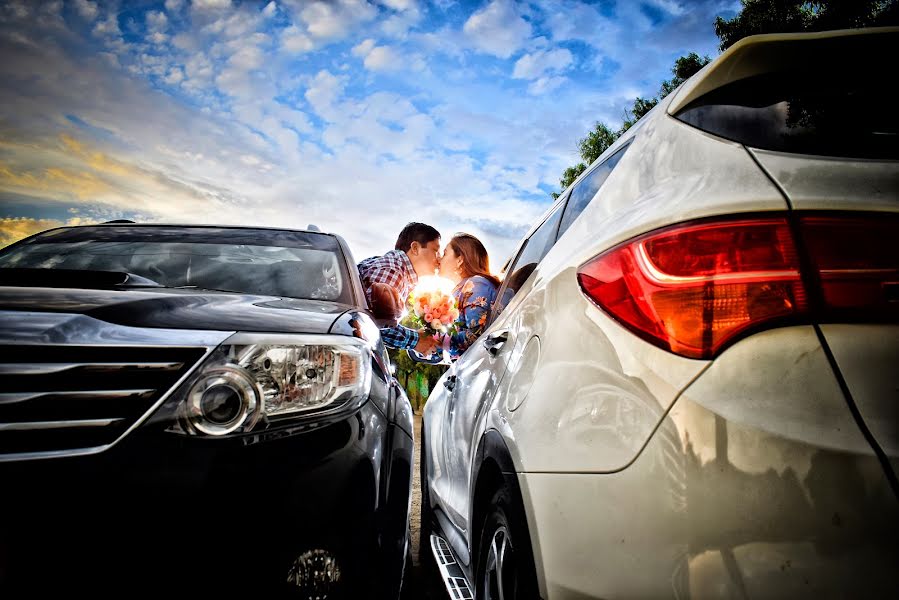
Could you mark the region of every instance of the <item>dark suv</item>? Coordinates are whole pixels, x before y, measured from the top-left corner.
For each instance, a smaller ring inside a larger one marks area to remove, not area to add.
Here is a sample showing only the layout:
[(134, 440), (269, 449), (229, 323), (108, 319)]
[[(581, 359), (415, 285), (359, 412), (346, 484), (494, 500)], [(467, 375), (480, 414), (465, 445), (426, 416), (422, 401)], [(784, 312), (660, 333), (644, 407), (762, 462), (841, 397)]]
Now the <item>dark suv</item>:
[(347, 245), (338, 235), (281, 229), (113, 224), (55, 229), (27, 238), (0, 252), (0, 597), (33, 596), (42, 591), (238, 591), (306, 598), (397, 597), (408, 548), (408, 520), (413, 440), (410, 403), (395, 379)]

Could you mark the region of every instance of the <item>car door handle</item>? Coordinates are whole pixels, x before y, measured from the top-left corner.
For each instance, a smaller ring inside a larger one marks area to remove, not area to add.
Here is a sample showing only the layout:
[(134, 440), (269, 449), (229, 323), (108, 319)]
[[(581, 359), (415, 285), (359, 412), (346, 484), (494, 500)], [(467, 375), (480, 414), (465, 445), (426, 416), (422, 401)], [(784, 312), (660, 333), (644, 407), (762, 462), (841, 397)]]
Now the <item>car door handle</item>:
[(453, 391), (455, 387), (457, 379), (457, 375), (451, 375), (444, 379), (443, 385), (450, 391)]
[(495, 357), (508, 338), (509, 333), (508, 330), (500, 330), (488, 335), (483, 342), (488, 352), (491, 356)]

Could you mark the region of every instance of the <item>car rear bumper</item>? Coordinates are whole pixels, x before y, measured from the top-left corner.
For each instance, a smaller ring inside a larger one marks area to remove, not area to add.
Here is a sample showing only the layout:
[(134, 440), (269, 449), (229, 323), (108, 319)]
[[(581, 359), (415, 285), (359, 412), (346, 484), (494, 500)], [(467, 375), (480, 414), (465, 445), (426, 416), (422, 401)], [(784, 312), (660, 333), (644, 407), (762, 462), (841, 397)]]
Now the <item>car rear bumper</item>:
[(523, 473), (519, 475), (542, 589), (547, 600), (631, 597), (745, 597), (896, 597), (899, 589), (892, 567), (899, 562), (899, 503), (889, 481), (886, 466), (863, 434), (816, 334), (810, 326), (767, 331), (731, 347), (681, 394), (637, 458), (623, 469), (608, 473)]
[(392, 499), (400, 507), (388, 508), (381, 479), (388, 476), (385, 457), (411, 456), (411, 440), (405, 432), (390, 426), (382, 413), (369, 402), (354, 415), (337, 422), (284, 435), (252, 436), (219, 440), (188, 438), (144, 427), (109, 450), (94, 456), (0, 464), (3, 521), (0, 525), (0, 590), (34, 593), (43, 588), (132, 591), (147, 588), (175, 590), (288, 590), (287, 576), (300, 556), (307, 560), (320, 550), (337, 560), (343, 597), (356, 597), (363, 589), (368, 596), (378, 583), (380, 559), (405, 538), (405, 516), (409, 500)]

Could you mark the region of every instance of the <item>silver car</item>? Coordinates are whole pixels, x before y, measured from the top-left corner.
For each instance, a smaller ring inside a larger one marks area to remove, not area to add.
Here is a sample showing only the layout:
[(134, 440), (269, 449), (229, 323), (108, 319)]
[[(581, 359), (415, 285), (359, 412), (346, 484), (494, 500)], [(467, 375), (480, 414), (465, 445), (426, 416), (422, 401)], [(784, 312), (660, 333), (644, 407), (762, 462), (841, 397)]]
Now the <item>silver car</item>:
[(899, 597), (899, 483), (899, 130), (895, 109), (883, 103), (888, 75), (880, 64), (899, 47), (899, 28), (749, 37), (732, 47), (663, 101), (608, 149), (559, 199), (523, 240), (509, 264), (485, 333), (445, 374), (427, 401), (423, 421), (423, 531), (453, 598), (650, 598)]

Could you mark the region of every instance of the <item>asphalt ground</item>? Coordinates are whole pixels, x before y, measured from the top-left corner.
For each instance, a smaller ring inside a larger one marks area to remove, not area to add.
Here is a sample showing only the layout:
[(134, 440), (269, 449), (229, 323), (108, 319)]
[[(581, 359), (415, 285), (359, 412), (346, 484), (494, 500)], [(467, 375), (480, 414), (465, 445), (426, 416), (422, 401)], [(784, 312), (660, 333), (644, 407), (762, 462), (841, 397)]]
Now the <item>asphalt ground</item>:
[(413, 471), (413, 483), (410, 522), (412, 545), (412, 565), (408, 566), (403, 586), (402, 600), (447, 600), (449, 596), (439, 578), (436, 566), (431, 559), (427, 564), (419, 564), (419, 547), (421, 543), (429, 543), (420, 539), (421, 482), (420, 478), (420, 464), (421, 416), (417, 414), (414, 416), (415, 438), (415, 451)]

